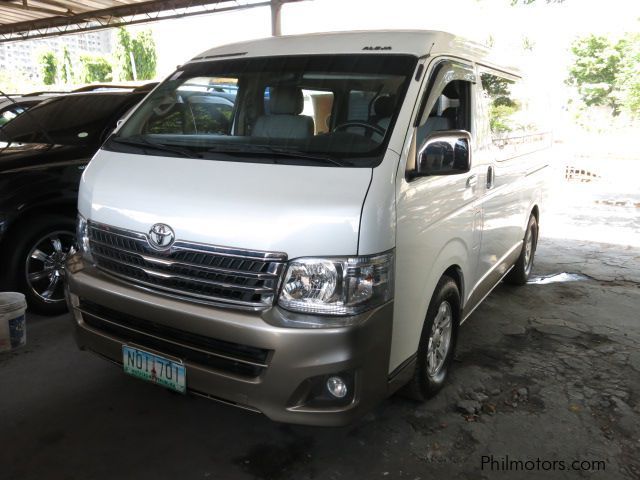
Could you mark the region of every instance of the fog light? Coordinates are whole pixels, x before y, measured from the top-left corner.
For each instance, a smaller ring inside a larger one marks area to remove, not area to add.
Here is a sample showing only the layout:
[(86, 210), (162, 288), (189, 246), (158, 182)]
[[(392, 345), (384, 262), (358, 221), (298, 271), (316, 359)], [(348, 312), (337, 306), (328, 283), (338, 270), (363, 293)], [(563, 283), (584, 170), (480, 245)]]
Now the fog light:
[(326, 386), (330, 394), (336, 398), (343, 398), (347, 395), (348, 391), (347, 386), (343, 379), (341, 377), (333, 376), (327, 380)]

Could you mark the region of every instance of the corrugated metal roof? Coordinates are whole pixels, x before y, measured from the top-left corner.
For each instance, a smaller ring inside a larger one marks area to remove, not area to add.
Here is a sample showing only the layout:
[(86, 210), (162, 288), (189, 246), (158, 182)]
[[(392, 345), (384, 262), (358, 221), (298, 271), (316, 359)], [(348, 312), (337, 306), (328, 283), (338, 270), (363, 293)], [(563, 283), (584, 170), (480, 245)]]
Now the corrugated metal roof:
[[(97, 0), (0, 0), (0, 42), (5, 42), (80, 32), (187, 16), (271, 5), (271, 0)], [(299, 0), (274, 0), (280, 3)]]

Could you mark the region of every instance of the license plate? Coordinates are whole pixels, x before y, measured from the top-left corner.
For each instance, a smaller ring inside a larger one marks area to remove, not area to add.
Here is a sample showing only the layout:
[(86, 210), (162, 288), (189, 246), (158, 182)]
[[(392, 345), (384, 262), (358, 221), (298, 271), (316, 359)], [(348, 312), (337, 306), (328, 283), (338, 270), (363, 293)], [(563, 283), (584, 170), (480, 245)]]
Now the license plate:
[(186, 370), (184, 364), (124, 344), (122, 348), (123, 356), (123, 364), (125, 373), (133, 376), (162, 386), (181, 393), (186, 393)]

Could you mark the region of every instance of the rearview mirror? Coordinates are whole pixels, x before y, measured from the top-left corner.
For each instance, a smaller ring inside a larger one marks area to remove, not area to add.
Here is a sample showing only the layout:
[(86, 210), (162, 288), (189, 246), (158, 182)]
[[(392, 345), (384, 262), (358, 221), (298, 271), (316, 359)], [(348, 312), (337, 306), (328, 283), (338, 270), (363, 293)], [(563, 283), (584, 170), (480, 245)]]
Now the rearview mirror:
[(415, 171), (410, 174), (412, 178), (424, 176), (451, 175), (469, 172), (471, 164), (471, 136), (469, 132), (462, 130), (450, 130), (435, 132), (429, 136), (417, 155)]

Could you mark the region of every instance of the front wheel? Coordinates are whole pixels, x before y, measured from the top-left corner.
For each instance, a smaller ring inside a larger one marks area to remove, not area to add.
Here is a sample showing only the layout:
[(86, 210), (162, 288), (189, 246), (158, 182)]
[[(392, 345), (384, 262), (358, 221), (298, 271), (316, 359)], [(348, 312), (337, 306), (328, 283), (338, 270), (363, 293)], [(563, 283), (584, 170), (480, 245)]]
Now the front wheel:
[(63, 313), (66, 309), (64, 290), (65, 265), (68, 254), (75, 244), (74, 220), (62, 216), (52, 215), (33, 218), (16, 229), (7, 243), (6, 256), (8, 287), (21, 292), (25, 295), (29, 309), (45, 315), (51, 315)]
[(442, 388), (449, 372), (455, 350), (460, 313), (460, 306), (461, 302), (459, 290), (454, 280), (446, 275), (440, 279), (430, 303), (422, 332), (417, 355), (417, 361), (413, 378), (405, 388), (404, 393), (415, 400), (423, 401), (432, 396)]
[(505, 282), (514, 285), (526, 285), (533, 267), (535, 252), (537, 247), (538, 233), (538, 224), (535, 216), (531, 214), (527, 227), (523, 241), (523, 246), (520, 255), (509, 274), (505, 278)]

